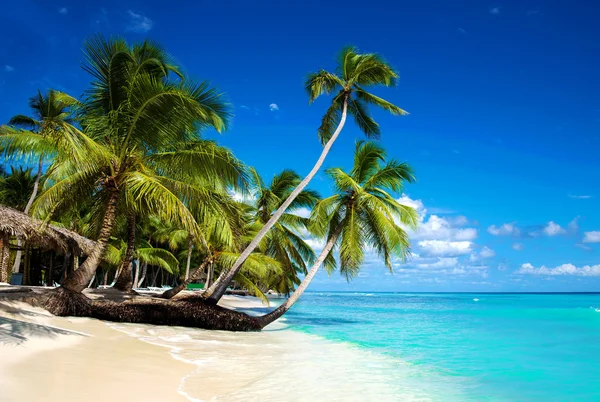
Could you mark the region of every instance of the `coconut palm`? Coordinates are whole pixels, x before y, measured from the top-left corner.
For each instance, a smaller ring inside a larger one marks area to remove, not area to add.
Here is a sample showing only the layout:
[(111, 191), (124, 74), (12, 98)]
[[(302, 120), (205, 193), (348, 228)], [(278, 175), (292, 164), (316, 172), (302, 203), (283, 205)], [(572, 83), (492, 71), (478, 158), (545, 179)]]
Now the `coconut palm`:
[[(217, 91), (206, 83), (195, 84), (192, 80), (172, 78), (170, 63), (166, 54), (155, 45), (146, 42), (140, 45), (130, 46), (118, 39), (107, 41), (98, 36), (86, 44), (84, 69), (92, 74), (95, 79), (82, 108), (81, 125), (96, 146), (88, 164), (82, 167), (71, 158), (63, 158), (54, 163), (48, 175), (49, 186), (36, 202), (36, 212), (45, 216), (72, 197), (94, 197), (101, 222), (97, 240), (98, 246), (79, 268), (70, 275), (62, 286), (69, 290), (79, 292), (89, 283), (107, 246), (114, 223), (118, 205), (122, 203), (128, 213), (153, 214), (164, 220), (177, 222), (197, 237), (201, 236), (198, 225), (187, 206), (189, 200), (195, 200), (203, 210), (217, 214), (222, 213), (221, 195), (211, 190), (174, 177), (170, 174), (176, 167), (168, 165), (177, 157), (182, 143), (199, 141), (199, 131), (210, 126), (220, 132), (225, 127), (228, 116), (227, 105)], [(188, 159), (215, 159), (192, 147)], [(215, 174), (221, 174), (220, 164), (194, 166), (195, 170), (206, 169)]]
[(349, 112), (361, 131), (369, 138), (375, 138), (379, 136), (380, 132), (379, 126), (372, 118), (369, 112), (370, 105), (379, 107), (395, 115), (406, 115), (405, 111), (389, 102), (366, 91), (366, 87), (380, 85), (391, 87), (395, 85), (398, 75), (383, 59), (376, 54), (360, 54), (354, 47), (349, 47), (342, 50), (339, 57), (336, 72), (332, 73), (324, 70), (309, 75), (305, 84), (310, 104), (321, 95), (334, 93), (331, 105), (325, 114), (318, 130), (319, 139), (324, 146), (322, 153), (310, 172), (288, 196), (258, 234), (242, 253), (239, 260), (234, 264), (231, 271), (218, 280), (206, 293), (208, 303), (215, 304), (223, 295), (228, 284), (232, 280), (243, 261), (256, 247), (261, 240), (280, 218), (298, 195), (302, 192), (319, 170), (346, 122), (347, 113)]
[[(33, 117), (22, 115), (17, 115), (11, 118), (8, 123), (10, 127), (1, 127), (0, 132), (0, 147), (4, 147), (6, 152), (14, 156), (27, 157), (37, 156), (37, 171), (32, 190), (28, 195), (28, 201), (22, 209), (24, 213), (28, 213), (38, 193), (39, 186), (43, 171), (44, 160), (54, 157), (58, 146), (69, 147), (67, 137), (78, 130), (73, 126), (74, 121), (71, 109), (78, 103), (75, 99), (58, 91), (50, 90), (45, 94), (38, 90), (37, 94), (29, 99), (29, 105), (33, 113)], [(18, 273), (21, 261), (21, 251), (19, 246), (12, 271)], [(33, 142), (35, 150), (31, 152), (27, 152), (33, 144), (22, 147), (29, 142)], [(25, 130), (14, 130), (14, 128), (20, 128)], [(17, 150), (26, 152), (13, 152)], [(21, 246), (20, 239), (17, 244)]]
[[(311, 210), (319, 199), (318, 193), (311, 190), (303, 190), (296, 198), (267, 235), (265, 245), (261, 251), (270, 256), (280, 263), (282, 267), (282, 275), (272, 276), (266, 286), (281, 293), (290, 294), (295, 285), (300, 285), (298, 274), (307, 274), (307, 265), (311, 266), (315, 258), (314, 252), (298, 233), (307, 233), (308, 216), (299, 216), (304, 210)], [(288, 197), (301, 180), (300, 176), (292, 170), (285, 170), (275, 176), (267, 186), (255, 170), (252, 170), (254, 186), (253, 192), (256, 199), (253, 212), (253, 219), (262, 226), (268, 222), (272, 215)]]
[(286, 302), (270, 313), (257, 319), (263, 328), (281, 316), (292, 307), (306, 289), (326, 258), (337, 245), (339, 252), (339, 267), (341, 274), (349, 280), (357, 275), (364, 260), (364, 253), (370, 249), (374, 250), (391, 272), (393, 265), (393, 257), (405, 258), (409, 252), (409, 240), (404, 227), (416, 228), (418, 220), (417, 212), (413, 208), (400, 204), (389, 192), (400, 192), (404, 182), (412, 182), (414, 178), (411, 168), (407, 165), (393, 160), (386, 161), (386, 154), (381, 147), (372, 142), (357, 142), (352, 170), (348, 173), (339, 168), (328, 169), (327, 174), (334, 182), (336, 194), (320, 201), (313, 210), (311, 217), (313, 232), (324, 236), (327, 240), (322, 251), (309, 272), (300, 285)]
[(20, 167), (16, 168), (11, 166), (11, 172), (3, 177), (0, 176), (0, 203), (2, 204), (22, 211), (26, 206), (29, 200), (35, 185), (36, 179), (32, 174), (32, 169)]

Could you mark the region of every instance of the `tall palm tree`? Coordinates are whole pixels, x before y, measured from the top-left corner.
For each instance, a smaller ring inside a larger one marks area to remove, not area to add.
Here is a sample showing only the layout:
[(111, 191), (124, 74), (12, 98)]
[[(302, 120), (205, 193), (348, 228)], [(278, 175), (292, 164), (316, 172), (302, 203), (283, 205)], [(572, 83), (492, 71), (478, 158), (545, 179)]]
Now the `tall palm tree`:
[(258, 234), (242, 253), (230, 271), (218, 279), (215, 283), (206, 293), (208, 303), (215, 305), (225, 292), (226, 288), (247, 256), (254, 250), (266, 234), (280, 218), (293, 201), (304, 189), (320, 169), (326, 157), (345, 124), (348, 110), (358, 126), (368, 138), (377, 138), (380, 133), (379, 125), (371, 118), (369, 111), (369, 105), (377, 106), (395, 115), (406, 115), (405, 111), (389, 102), (366, 91), (364, 87), (379, 85), (390, 87), (395, 86), (398, 75), (383, 59), (376, 54), (360, 54), (355, 47), (346, 47), (340, 54), (337, 68), (335, 73), (321, 70), (308, 76), (305, 85), (310, 104), (321, 95), (335, 92), (331, 105), (325, 114), (318, 131), (319, 138), (324, 146), (322, 153), (311, 171), (289, 195), (276, 211)]
[[(218, 92), (206, 83), (195, 84), (192, 80), (172, 78), (169, 57), (156, 45), (146, 42), (140, 45), (131, 46), (119, 39), (107, 41), (98, 36), (86, 43), (84, 69), (95, 77), (82, 108), (81, 125), (96, 146), (87, 165), (81, 166), (71, 158), (60, 159), (50, 168), (49, 181), (52, 185), (36, 200), (36, 211), (45, 216), (70, 197), (93, 197), (98, 200), (101, 224), (97, 239), (98, 247), (88, 256), (83, 264), (67, 278), (62, 287), (77, 292), (83, 290), (91, 280), (109, 241), (119, 203), (124, 203), (126, 211), (140, 215), (151, 213), (162, 219), (176, 221), (195, 236), (200, 237), (199, 227), (187, 206), (187, 200), (195, 199), (206, 210), (210, 210), (217, 214), (221, 211), (220, 194), (171, 176), (174, 166), (169, 166), (177, 152), (179, 145), (188, 141), (198, 141), (200, 129), (211, 127), (219, 131), (224, 129), (229, 116), (228, 107)], [(208, 169), (221, 173), (219, 164), (204, 166), (195, 166), (195, 170)], [(204, 159), (206, 154), (191, 149), (188, 153)]]
[[(264, 247), (259, 247), (262, 252), (278, 261), (282, 267), (282, 275), (272, 276), (267, 286), (281, 293), (290, 294), (294, 286), (301, 284), (297, 274), (307, 274), (307, 265), (312, 265), (315, 258), (314, 252), (299, 234), (308, 230), (308, 218), (297, 215), (304, 209), (312, 209), (319, 199), (319, 194), (311, 190), (303, 190), (296, 198), (267, 235)], [(253, 219), (262, 226), (268, 222), (272, 215), (288, 197), (301, 180), (300, 176), (292, 170), (285, 170), (275, 176), (268, 186), (264, 183), (256, 171), (252, 170), (256, 202), (254, 206)]]
[[(178, 144), (171, 148), (163, 150), (148, 157), (148, 163), (160, 171), (162, 175), (177, 179), (190, 185), (209, 190), (217, 194), (228, 203), (227, 191), (233, 189), (239, 191), (245, 191), (246, 183), (246, 169), (242, 162), (237, 159), (229, 149), (218, 145), (214, 141), (204, 140), (196, 140)], [(133, 283), (132, 278), (133, 245), (135, 241), (135, 212), (128, 212), (128, 248), (127, 257), (124, 261), (117, 281), (114, 286), (117, 290), (130, 291)], [(196, 239), (193, 234), (181, 228), (171, 228), (168, 241), (173, 249), (183, 246), (187, 247), (185, 280), (189, 279), (193, 247), (201, 248), (203, 239)], [(214, 220), (214, 216), (202, 216), (202, 211), (209, 212), (196, 204), (196, 199), (192, 198), (185, 201), (188, 208), (193, 211), (200, 211), (200, 215), (195, 217), (199, 223), (204, 219)], [(236, 207), (224, 204), (221, 212), (228, 211), (233, 214), (237, 214)], [(227, 220), (235, 217), (229, 216), (218, 216), (217, 222), (228, 226)]]
[[(16, 145), (10, 143), (15, 135), (22, 137), (16, 142), (25, 142), (32, 139), (38, 144), (35, 154), (38, 158), (37, 171), (36, 176), (32, 190), (29, 194), (28, 201), (22, 210), (27, 215), (37, 195), (42, 174), (44, 160), (53, 157), (59, 145), (68, 146), (65, 142), (66, 133), (71, 133), (75, 131), (73, 115), (70, 110), (78, 103), (75, 99), (59, 91), (50, 90), (45, 94), (38, 90), (37, 94), (29, 99), (29, 105), (33, 113), (33, 117), (22, 115), (17, 115), (11, 118), (8, 123), (10, 127), (25, 129), (31, 131), (16, 131), (8, 127), (0, 128), (0, 135), (5, 137), (0, 139), (0, 143), (9, 149)], [(12, 272), (19, 272), (21, 260), (21, 240), (18, 240), (19, 248), (16, 255)]]
[(327, 173), (334, 181), (336, 194), (322, 200), (317, 204), (312, 213), (313, 231), (327, 237), (326, 244), (313, 266), (300, 285), (286, 302), (270, 313), (257, 319), (263, 327), (280, 317), (291, 308), (303, 293), (327, 257), (335, 247), (339, 245), (339, 260), (340, 272), (349, 280), (357, 275), (364, 260), (364, 254), (367, 249), (373, 249), (383, 260), (385, 265), (392, 271), (392, 257), (405, 258), (409, 252), (409, 240), (404, 227), (416, 228), (418, 220), (417, 212), (413, 208), (400, 204), (389, 192), (400, 192), (404, 182), (412, 182), (414, 178), (411, 168), (406, 164), (390, 160), (386, 162), (386, 154), (381, 147), (371, 142), (357, 142), (352, 170), (348, 174), (339, 168), (328, 169)]

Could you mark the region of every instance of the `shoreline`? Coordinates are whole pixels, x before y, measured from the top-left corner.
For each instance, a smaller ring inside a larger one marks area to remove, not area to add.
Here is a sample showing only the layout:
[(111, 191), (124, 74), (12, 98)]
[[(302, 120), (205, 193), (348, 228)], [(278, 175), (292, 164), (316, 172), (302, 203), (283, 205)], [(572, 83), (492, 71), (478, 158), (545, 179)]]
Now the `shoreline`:
[[(29, 334), (23, 346), (10, 346), (0, 341), (0, 355), (13, 355), (10, 363), (3, 358), (0, 368), (7, 383), (2, 385), (3, 401), (107, 401), (113, 402), (137, 400), (154, 401), (213, 401), (282, 400), (293, 401), (326, 400), (360, 401), (365, 400), (394, 401), (399, 399), (426, 401), (433, 399), (423, 384), (405, 380), (411, 367), (402, 362), (348, 343), (337, 342), (289, 328), (283, 321), (275, 322), (261, 332), (239, 332), (213, 331), (191, 328), (106, 322), (88, 318), (53, 317), (44, 310), (16, 302), (0, 302), (0, 318), (10, 318), (79, 333), (42, 338)], [(252, 297), (225, 296), (220, 304), (229, 308), (243, 309), (248, 312), (265, 307), (260, 300)], [(393, 382), (387, 373), (400, 368), (403, 374)], [(33, 347), (40, 341), (44, 347), (40, 349)]]

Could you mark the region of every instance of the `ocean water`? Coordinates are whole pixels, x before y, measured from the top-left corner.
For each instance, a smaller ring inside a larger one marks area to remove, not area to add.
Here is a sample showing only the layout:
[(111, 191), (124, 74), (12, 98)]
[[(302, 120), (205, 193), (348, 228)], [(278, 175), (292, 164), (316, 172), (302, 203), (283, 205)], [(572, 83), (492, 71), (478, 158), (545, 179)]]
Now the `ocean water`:
[(431, 390), (430, 397), (436, 400), (527, 401), (600, 401), (600, 294), (453, 294), (327, 293), (308, 293), (286, 318), (291, 329), (317, 335), (331, 341), (347, 343), (404, 363), (411, 366), (410, 381), (421, 379), (422, 389)]
[(196, 368), (182, 380), (179, 391), (193, 401), (522, 401), (600, 401), (600, 294), (447, 294), (325, 293), (307, 292), (282, 321), (269, 326), (262, 333), (235, 333), (184, 328), (118, 324), (110, 325), (145, 341), (169, 347), (174, 358), (194, 364)]

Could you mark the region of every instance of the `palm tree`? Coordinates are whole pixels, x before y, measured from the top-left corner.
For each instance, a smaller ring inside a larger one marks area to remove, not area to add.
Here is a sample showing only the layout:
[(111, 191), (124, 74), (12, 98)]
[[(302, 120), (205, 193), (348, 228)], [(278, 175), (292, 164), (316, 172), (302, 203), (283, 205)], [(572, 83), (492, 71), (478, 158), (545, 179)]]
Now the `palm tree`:
[(327, 242), (315, 263), (300, 285), (286, 302), (270, 313), (257, 319), (262, 327), (274, 321), (290, 309), (303, 293), (327, 257), (335, 247), (339, 245), (339, 258), (340, 272), (349, 280), (357, 275), (364, 260), (364, 254), (367, 249), (373, 249), (383, 260), (385, 265), (392, 271), (392, 257), (399, 257), (403, 259), (409, 254), (409, 240), (404, 227), (416, 228), (418, 220), (417, 212), (413, 208), (400, 204), (388, 191), (400, 192), (404, 182), (412, 182), (414, 178), (411, 168), (406, 164), (390, 160), (386, 162), (386, 154), (381, 147), (371, 142), (357, 142), (352, 171), (348, 173), (339, 168), (328, 169), (327, 174), (333, 179), (337, 194), (320, 201), (313, 210), (311, 218), (313, 223), (312, 228), (314, 232), (327, 237)]
[[(37, 94), (29, 99), (29, 105), (33, 113), (33, 117), (22, 115), (17, 115), (11, 118), (8, 124), (13, 127), (25, 129), (30, 131), (16, 131), (8, 127), (3, 127), (0, 132), (3, 137), (1, 143), (10, 150), (15, 144), (10, 144), (16, 134), (21, 137), (18, 142), (25, 142), (32, 139), (38, 146), (35, 153), (38, 157), (38, 163), (36, 176), (32, 190), (29, 194), (28, 201), (22, 210), (27, 215), (37, 195), (42, 174), (44, 160), (54, 155), (59, 145), (68, 146), (65, 142), (66, 133), (71, 133), (76, 130), (73, 125), (73, 117), (70, 110), (78, 103), (75, 99), (59, 91), (49, 90), (45, 95), (38, 90)], [(18, 240), (18, 249), (13, 268), (13, 272), (19, 272), (21, 260), (21, 240)]]
[[(307, 274), (307, 265), (312, 265), (315, 258), (314, 252), (298, 233), (307, 232), (308, 218), (297, 215), (304, 209), (312, 209), (319, 199), (319, 194), (311, 190), (303, 190), (295, 199), (266, 237), (267, 241), (263, 247), (259, 247), (263, 253), (273, 258), (281, 264), (283, 270), (282, 275), (272, 276), (266, 286), (280, 293), (290, 294), (294, 286), (301, 284), (297, 274)], [(262, 226), (268, 222), (272, 215), (288, 197), (301, 180), (300, 176), (292, 170), (285, 170), (275, 176), (267, 187), (256, 171), (252, 169), (252, 174), (254, 178), (254, 193), (256, 201), (253, 211), (253, 219)]]
[(262, 239), (281, 217), (294, 200), (304, 189), (320, 169), (326, 157), (345, 124), (348, 110), (358, 126), (368, 138), (377, 138), (380, 133), (379, 125), (371, 118), (368, 108), (369, 105), (377, 106), (395, 115), (406, 115), (405, 111), (389, 102), (368, 92), (364, 88), (368, 86), (379, 85), (390, 87), (395, 85), (398, 74), (381, 58), (376, 54), (361, 54), (353, 47), (344, 48), (339, 56), (336, 74), (322, 70), (308, 76), (305, 85), (310, 104), (321, 95), (336, 92), (331, 105), (323, 117), (318, 133), (320, 141), (324, 146), (322, 153), (311, 171), (289, 195), (276, 211), (258, 234), (242, 253), (230, 271), (220, 277), (206, 293), (207, 303), (215, 305), (225, 292), (226, 288), (236, 274), (243, 262), (257, 246)]
[(20, 167), (16, 168), (11, 165), (11, 172), (3, 177), (0, 177), (0, 203), (7, 206), (20, 210), (24, 209), (28, 202), (35, 185), (36, 179), (32, 174), (32, 169)]
[[(140, 45), (130, 46), (118, 39), (107, 41), (99, 36), (86, 43), (84, 69), (93, 75), (95, 79), (82, 108), (81, 125), (96, 146), (86, 165), (82, 166), (70, 158), (62, 158), (53, 164), (48, 175), (51, 184), (36, 202), (36, 212), (44, 216), (72, 197), (95, 197), (101, 224), (97, 239), (98, 247), (88, 256), (83, 264), (67, 278), (63, 285), (67, 290), (79, 292), (85, 288), (92, 278), (108, 243), (119, 204), (123, 203), (126, 211), (141, 215), (151, 213), (164, 220), (178, 222), (195, 236), (200, 237), (199, 228), (186, 203), (193, 199), (205, 209), (217, 214), (221, 212), (221, 194), (169, 175), (177, 167), (167, 165), (177, 158), (182, 143), (199, 141), (199, 131), (210, 126), (220, 132), (225, 127), (229, 114), (220, 94), (206, 83), (195, 84), (192, 80), (172, 79), (172, 69), (168, 56), (156, 45), (146, 42)], [(192, 148), (187, 159), (206, 159), (208, 155)], [(220, 174), (220, 164), (195, 166), (195, 170), (208, 169)]]

